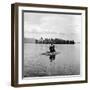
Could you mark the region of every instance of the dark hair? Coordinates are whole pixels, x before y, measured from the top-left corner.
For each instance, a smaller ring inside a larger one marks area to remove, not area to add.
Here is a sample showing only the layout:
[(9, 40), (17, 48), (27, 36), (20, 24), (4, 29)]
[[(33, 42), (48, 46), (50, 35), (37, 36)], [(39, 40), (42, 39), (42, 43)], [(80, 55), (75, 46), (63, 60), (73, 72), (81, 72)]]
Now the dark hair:
[(52, 45), (53, 45), (52, 41), (51, 44)]

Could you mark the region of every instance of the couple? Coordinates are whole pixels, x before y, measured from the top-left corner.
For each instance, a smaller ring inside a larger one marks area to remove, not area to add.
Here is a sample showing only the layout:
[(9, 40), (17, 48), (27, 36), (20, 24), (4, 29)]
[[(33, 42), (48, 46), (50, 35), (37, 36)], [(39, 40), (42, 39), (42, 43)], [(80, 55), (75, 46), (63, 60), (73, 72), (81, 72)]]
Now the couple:
[(55, 53), (54, 55), (55, 51), (55, 47), (52, 42), (51, 45), (49, 47), (50, 53), (52, 53), (49, 58), (50, 60), (51, 63), (54, 59), (55, 61)]
[(55, 44), (54, 46), (52, 42), (51, 45), (49, 47), (50, 53), (56, 52), (55, 51)]

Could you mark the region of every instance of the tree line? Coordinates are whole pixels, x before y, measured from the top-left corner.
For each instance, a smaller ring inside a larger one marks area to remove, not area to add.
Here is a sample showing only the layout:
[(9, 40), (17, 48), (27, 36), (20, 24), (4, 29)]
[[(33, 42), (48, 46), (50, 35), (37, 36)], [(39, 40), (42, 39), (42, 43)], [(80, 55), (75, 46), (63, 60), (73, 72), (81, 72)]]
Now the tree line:
[(44, 44), (51, 44), (49, 43), (58, 44), (75, 44), (75, 41), (73, 40), (67, 40), (56, 38), (54, 39), (50, 38), (52, 39), (45, 38), (44, 40), (41, 36), (41, 39), (37, 39), (36, 38), (35, 43)]

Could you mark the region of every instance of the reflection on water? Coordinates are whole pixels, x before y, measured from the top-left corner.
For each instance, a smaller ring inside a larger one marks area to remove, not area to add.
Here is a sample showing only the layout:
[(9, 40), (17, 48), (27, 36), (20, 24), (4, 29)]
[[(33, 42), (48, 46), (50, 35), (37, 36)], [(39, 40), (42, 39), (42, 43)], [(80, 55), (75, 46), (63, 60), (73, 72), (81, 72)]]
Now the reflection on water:
[(48, 67), (48, 74), (49, 76), (53, 74), (54, 76), (55, 70), (55, 61), (54, 63), (55, 57), (57, 55), (50, 55), (49, 57), (50, 61), (50, 65)]
[(51, 62), (55, 60), (55, 55), (51, 55), (49, 56), (50, 62)]
[(80, 73), (80, 44), (70, 45), (59, 44), (55, 45), (56, 51), (56, 53), (54, 54), (50, 54), (46, 52), (48, 52), (49, 44), (35, 44), (25, 43), (24, 46), (24, 69), (23, 74), (24, 72), (24, 77), (34, 77), (49, 76), (54, 76), (59, 75), (57, 76), (70, 75), (79, 75)]

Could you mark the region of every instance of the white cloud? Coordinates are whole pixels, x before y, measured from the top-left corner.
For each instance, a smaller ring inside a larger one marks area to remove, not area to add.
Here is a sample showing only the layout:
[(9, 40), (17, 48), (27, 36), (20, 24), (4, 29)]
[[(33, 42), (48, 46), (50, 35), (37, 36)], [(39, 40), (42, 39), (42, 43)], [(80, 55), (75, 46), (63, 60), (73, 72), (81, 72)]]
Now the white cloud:
[(24, 36), (27, 37), (40, 38), (40, 37), (55, 38), (55, 37), (58, 38), (56, 37), (60, 38), (69, 39), (80, 40), (81, 26), (81, 16), (79, 15), (75, 15), (59, 14), (52, 14), (36, 13), (25, 13), (24, 16)]

